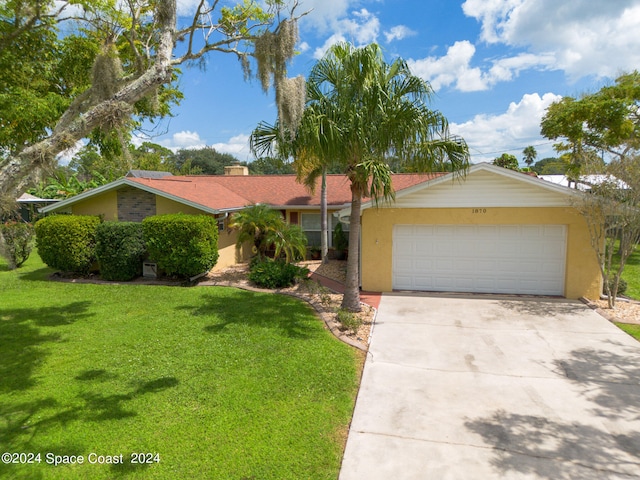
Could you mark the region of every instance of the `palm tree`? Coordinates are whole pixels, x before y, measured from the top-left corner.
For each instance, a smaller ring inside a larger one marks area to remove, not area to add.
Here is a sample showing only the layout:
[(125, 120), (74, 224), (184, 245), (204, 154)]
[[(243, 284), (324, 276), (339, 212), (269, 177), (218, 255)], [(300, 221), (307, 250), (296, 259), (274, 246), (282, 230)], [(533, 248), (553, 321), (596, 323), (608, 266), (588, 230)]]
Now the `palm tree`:
[(285, 223), (280, 212), (272, 209), (267, 205), (261, 204), (255, 204), (247, 207), (241, 211), (233, 214), (229, 226), (238, 230), (238, 234), (236, 246), (239, 248), (246, 242), (251, 242), (253, 245), (254, 253), (258, 255), (261, 259), (265, 257), (268, 250), (272, 244), (272, 240), (276, 232), (280, 231), (284, 228)]
[(343, 308), (353, 311), (360, 311), (359, 280), (359, 250), (361, 199), (369, 197), (377, 201), (394, 199), (389, 160), (402, 161), (409, 165), (412, 171), (427, 172), (444, 169), (455, 172), (462, 171), (469, 167), (468, 145), (460, 138), (449, 134), (447, 120), (442, 114), (427, 107), (433, 91), (427, 82), (412, 75), (405, 61), (397, 58), (392, 64), (385, 63), (380, 47), (375, 43), (358, 49), (347, 43), (333, 45), (311, 70), (307, 83), (307, 102), (301, 122), (295, 132), (280, 131), (277, 123), (273, 126), (263, 123), (254, 131), (251, 141), (253, 150), (265, 152), (275, 150), (283, 157), (293, 157), (298, 175), (307, 185), (315, 185), (316, 180), (327, 168), (337, 166), (349, 179), (351, 187), (351, 208), (346, 288), (342, 304)]
[[(250, 137), (250, 147), (255, 156), (274, 155), (284, 159), (292, 158), (298, 181), (302, 183), (313, 193), (316, 187), (317, 179), (321, 177), (321, 256), (323, 264), (328, 262), (328, 231), (327, 208), (327, 193), (326, 178), (327, 170), (332, 164), (332, 158), (326, 153), (327, 149), (322, 127), (323, 117), (317, 105), (311, 104), (306, 107), (301, 122), (295, 133), (282, 129), (279, 121), (272, 125), (261, 121)], [(312, 92), (308, 89), (308, 93)]]
[(525, 164), (530, 168), (534, 162), (537, 156), (537, 152), (534, 146), (528, 146), (523, 150), (524, 160)]
[(238, 230), (236, 247), (240, 248), (245, 242), (252, 242), (254, 252), (260, 260), (264, 259), (272, 248), (276, 259), (283, 257), (286, 262), (290, 263), (304, 258), (306, 252), (307, 240), (300, 226), (286, 224), (280, 212), (264, 204), (255, 204), (247, 207), (241, 211), (234, 213), (231, 218), (230, 227)]
[[(350, 181), (351, 191), (351, 207), (346, 288), (341, 307), (353, 311), (360, 311), (359, 280), (359, 245), (361, 205), (363, 198), (372, 198), (377, 204), (379, 200), (392, 200), (394, 196), (388, 159), (398, 158), (410, 164), (414, 171), (424, 172), (435, 171), (450, 162), (453, 171), (464, 171), (469, 165), (468, 149), (464, 140), (449, 133), (447, 120), (442, 114), (426, 107), (434, 91), (427, 82), (413, 75), (405, 61), (399, 58), (390, 64), (385, 63), (380, 46), (373, 44), (358, 49), (345, 42), (331, 47), (312, 69), (308, 81), (307, 108), (314, 109), (315, 126), (324, 158), (329, 158), (342, 169)], [(300, 128), (311, 128), (303, 122)]]

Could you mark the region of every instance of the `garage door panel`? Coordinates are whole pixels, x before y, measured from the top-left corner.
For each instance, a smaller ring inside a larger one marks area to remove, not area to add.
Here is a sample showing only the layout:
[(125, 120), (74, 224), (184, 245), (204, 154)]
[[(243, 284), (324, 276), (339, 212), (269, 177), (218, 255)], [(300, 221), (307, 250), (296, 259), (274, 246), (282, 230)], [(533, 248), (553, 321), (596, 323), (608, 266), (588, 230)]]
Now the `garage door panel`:
[(408, 258), (404, 258), (404, 259), (399, 258), (398, 260), (397, 258), (397, 269), (400, 271), (408, 271), (412, 269), (413, 264), (412, 260)]
[(415, 286), (416, 287), (412, 289), (419, 290), (430, 290), (434, 288), (433, 277), (429, 276), (427, 277), (416, 277), (414, 284)]
[(419, 271), (433, 271), (434, 269), (434, 264), (433, 259), (428, 259), (416, 258), (414, 261), (414, 265), (416, 270)]
[(566, 245), (566, 227), (562, 225), (439, 225), (431, 226), (409, 225), (395, 225), (393, 240), (393, 289), (475, 292), (545, 294), (560, 295), (564, 294), (564, 284)]

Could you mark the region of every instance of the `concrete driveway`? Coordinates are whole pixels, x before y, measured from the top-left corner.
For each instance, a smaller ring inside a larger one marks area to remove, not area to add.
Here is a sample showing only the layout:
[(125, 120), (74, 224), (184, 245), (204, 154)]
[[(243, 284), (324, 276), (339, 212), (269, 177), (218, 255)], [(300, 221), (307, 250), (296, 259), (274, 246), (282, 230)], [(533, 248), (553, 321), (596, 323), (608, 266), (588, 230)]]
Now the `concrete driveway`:
[(477, 297), (385, 294), (382, 298), (346, 448), (340, 480), (407, 479), (490, 479), (494, 478), (569, 479), (640, 478), (640, 344), (578, 301), (489, 296)]

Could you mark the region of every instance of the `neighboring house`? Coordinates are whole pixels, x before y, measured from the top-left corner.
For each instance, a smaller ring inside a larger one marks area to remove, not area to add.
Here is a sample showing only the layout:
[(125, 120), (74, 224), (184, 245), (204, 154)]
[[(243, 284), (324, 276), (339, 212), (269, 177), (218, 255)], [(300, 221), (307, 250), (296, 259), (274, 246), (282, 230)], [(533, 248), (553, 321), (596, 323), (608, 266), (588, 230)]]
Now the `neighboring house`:
[(576, 189), (583, 191), (589, 191), (594, 186), (600, 185), (604, 183), (614, 185), (621, 190), (630, 188), (624, 181), (610, 175), (592, 174), (590, 175), (582, 175), (576, 180), (571, 180), (565, 175), (539, 175), (538, 178), (558, 185)]
[(16, 201), (20, 208), (20, 216), (23, 221), (27, 222), (31, 222), (37, 219), (37, 212), (40, 208), (59, 202), (59, 199), (43, 199), (27, 193), (23, 193)]
[[(601, 290), (601, 276), (585, 221), (573, 206), (572, 199), (581, 192), (489, 164), (476, 164), (471, 167), (464, 178), (448, 174), (399, 174), (392, 176), (397, 199), (392, 204), (367, 201), (363, 202), (361, 242), (361, 285), (365, 291), (413, 290), (530, 294), (597, 298)], [(129, 177), (124, 178), (43, 209), (44, 212), (67, 212), (77, 214), (101, 214), (105, 220), (140, 221), (146, 216), (164, 213), (204, 213), (217, 217), (220, 227), (220, 258), (216, 268), (222, 268), (239, 261), (235, 249), (235, 233), (227, 229), (227, 216), (249, 204), (264, 203), (282, 211), (288, 222), (301, 225), (312, 243), (319, 243), (320, 219), (320, 187), (312, 195), (290, 175), (249, 176), (243, 175), (208, 176), (164, 176), (160, 178)], [(348, 224), (351, 194), (348, 180), (343, 175), (330, 175), (326, 178), (331, 229), (340, 218)]]

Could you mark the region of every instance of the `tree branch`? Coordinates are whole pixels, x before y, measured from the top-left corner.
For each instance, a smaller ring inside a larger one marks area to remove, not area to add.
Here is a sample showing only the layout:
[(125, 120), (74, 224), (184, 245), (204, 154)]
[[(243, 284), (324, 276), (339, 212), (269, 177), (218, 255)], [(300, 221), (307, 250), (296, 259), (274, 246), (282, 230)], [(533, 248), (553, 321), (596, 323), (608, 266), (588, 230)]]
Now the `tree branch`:
[(88, 106), (86, 111), (80, 107), (75, 113), (63, 116), (49, 137), (23, 150), (17, 155), (6, 160), (0, 167), (0, 194), (9, 193), (16, 194), (24, 189), (36, 174), (52, 162), (56, 155), (72, 146), (78, 141), (87, 136), (95, 129), (105, 124), (116, 123), (130, 117), (132, 105), (159, 86), (170, 82), (173, 70), (171, 61), (173, 49), (176, 19), (176, 4), (174, 0), (158, 0), (158, 8), (162, 8), (162, 14), (158, 15), (159, 33), (155, 62), (144, 74), (122, 87), (110, 98)]

